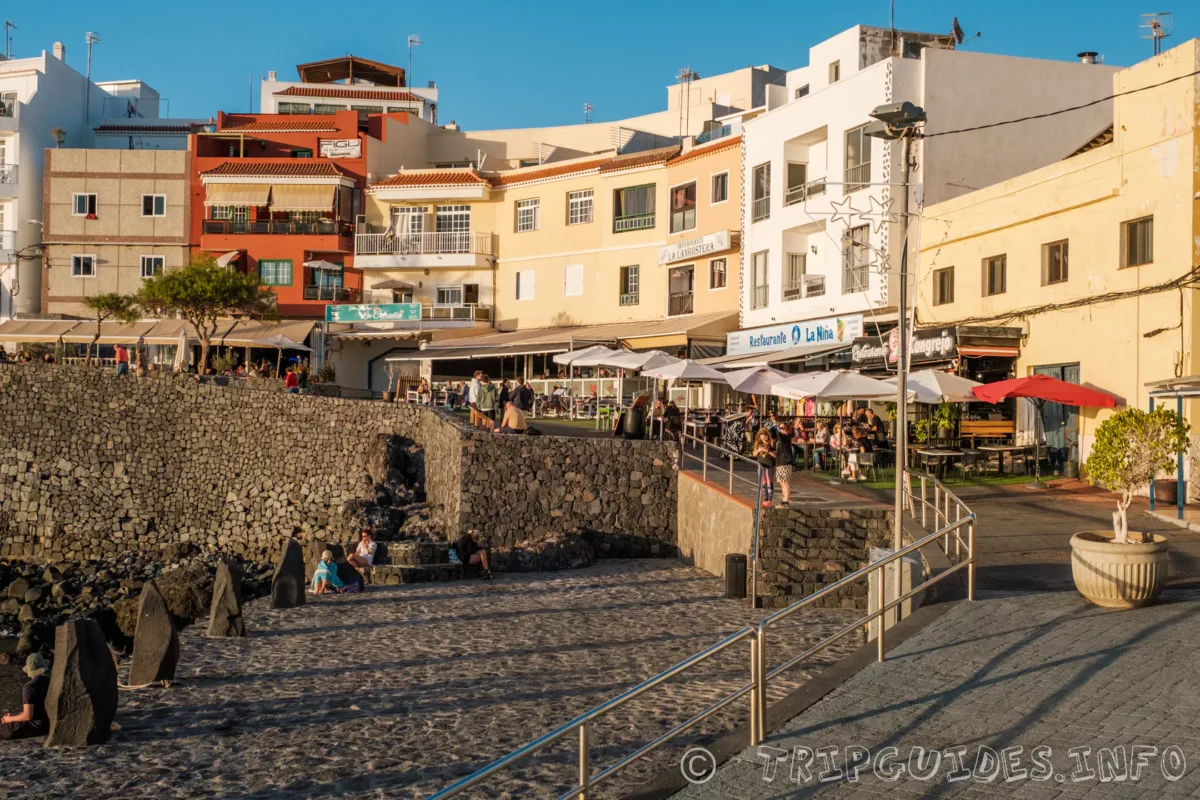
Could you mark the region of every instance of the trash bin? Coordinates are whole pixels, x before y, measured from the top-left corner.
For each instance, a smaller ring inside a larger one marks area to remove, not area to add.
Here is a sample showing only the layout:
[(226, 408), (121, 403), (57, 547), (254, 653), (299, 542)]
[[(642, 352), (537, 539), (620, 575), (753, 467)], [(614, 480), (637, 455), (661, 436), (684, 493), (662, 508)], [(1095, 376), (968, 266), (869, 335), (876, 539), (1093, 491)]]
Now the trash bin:
[(631, 407), (625, 412), (624, 417), (623, 435), (626, 440), (640, 440), (644, 438), (645, 430), (645, 413), (643, 409), (639, 407)]
[(748, 560), (746, 554), (736, 553), (726, 555), (725, 573), (726, 587), (726, 598), (731, 599), (744, 599), (747, 595), (747, 570)]

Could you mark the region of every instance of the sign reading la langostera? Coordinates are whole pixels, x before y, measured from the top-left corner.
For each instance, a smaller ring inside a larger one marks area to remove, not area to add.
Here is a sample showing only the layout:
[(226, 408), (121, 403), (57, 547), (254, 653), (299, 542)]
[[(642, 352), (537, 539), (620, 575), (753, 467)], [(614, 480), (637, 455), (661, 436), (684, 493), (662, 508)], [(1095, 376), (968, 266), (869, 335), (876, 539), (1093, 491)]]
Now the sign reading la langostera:
[(730, 230), (725, 230), (703, 236), (685, 240), (658, 248), (658, 263), (662, 265), (702, 257), (709, 254), (721, 252), (730, 249)]
[(373, 322), (412, 321), (421, 319), (421, 303), (394, 303), (392, 304), (364, 304), (326, 305), (326, 322)]

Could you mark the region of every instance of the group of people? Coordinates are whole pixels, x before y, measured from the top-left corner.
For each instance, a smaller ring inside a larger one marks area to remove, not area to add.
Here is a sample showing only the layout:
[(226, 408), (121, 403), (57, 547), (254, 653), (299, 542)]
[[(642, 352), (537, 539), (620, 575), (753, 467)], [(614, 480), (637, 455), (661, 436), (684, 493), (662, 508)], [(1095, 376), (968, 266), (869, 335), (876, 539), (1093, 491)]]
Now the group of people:
[[(492, 382), (486, 373), (477, 370), (464, 388), (464, 395), (470, 415), (471, 424), (475, 427), (498, 434), (524, 434), (528, 431), (527, 414), (533, 410), (536, 395), (523, 377), (517, 377), (511, 387), (508, 380), (502, 380), (499, 385)], [(497, 425), (498, 414), (500, 419)]]
[(854, 481), (867, 480), (861, 471), (862, 455), (887, 448), (888, 441), (886, 423), (871, 409), (860, 409), (849, 417), (832, 421), (816, 420), (811, 431), (802, 424), (778, 420), (774, 411), (761, 418), (753, 408), (746, 419), (746, 436), (751, 442), (751, 455), (764, 469), (764, 502), (768, 505), (773, 497), (774, 481), (778, 479), (784, 506), (791, 501), (788, 483), (794, 468), (794, 443), (813, 443), (814, 459), (817, 468), (826, 469), (826, 459), (833, 457), (840, 461), (842, 479)]
[[(310, 590), (315, 595), (342, 593), (356, 593), (362, 591), (363, 584), (359, 582), (348, 583), (339, 576), (337, 561), (332, 551), (326, 548), (322, 553), (313, 573)], [(473, 530), (463, 534), (456, 541), (450, 552), (450, 562), (479, 566), (481, 578), (495, 578), (490, 569), (488, 549), (485, 543), (481, 541), (478, 532)], [(354, 553), (346, 557), (346, 562), (357, 570), (366, 571), (374, 566), (378, 545), (374, 540), (370, 527), (362, 530), (359, 541)], [(0, 738), (4, 738), (2, 725), (0, 725)]]

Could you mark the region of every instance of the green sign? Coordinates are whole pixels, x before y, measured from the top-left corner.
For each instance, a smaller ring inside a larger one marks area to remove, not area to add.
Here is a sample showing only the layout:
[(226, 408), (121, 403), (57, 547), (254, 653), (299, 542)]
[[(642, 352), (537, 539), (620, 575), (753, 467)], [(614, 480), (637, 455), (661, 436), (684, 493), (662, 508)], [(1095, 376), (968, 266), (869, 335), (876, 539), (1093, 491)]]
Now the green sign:
[(378, 322), (417, 321), (421, 319), (421, 303), (394, 303), (392, 304), (364, 304), (326, 305), (326, 322)]

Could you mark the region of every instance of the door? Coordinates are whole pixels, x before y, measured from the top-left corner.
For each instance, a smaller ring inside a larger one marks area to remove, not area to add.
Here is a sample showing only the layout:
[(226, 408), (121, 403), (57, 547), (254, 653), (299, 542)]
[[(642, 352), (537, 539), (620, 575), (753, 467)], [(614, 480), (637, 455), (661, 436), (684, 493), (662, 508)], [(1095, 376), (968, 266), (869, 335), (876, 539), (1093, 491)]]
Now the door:
[[(1079, 461), (1077, 426), (1078, 407), (1046, 402), (1041, 409), (1041, 422), (1052, 466), (1057, 470), (1068, 461)], [(1045, 375), (1074, 384), (1080, 384), (1080, 364), (1071, 364), (1034, 367), (1034, 374)]]
[(470, 305), (477, 305), (479, 302), (479, 284), (465, 284), (463, 287), (463, 303)]

